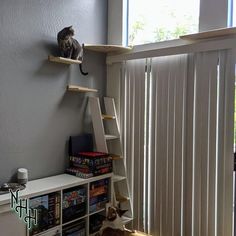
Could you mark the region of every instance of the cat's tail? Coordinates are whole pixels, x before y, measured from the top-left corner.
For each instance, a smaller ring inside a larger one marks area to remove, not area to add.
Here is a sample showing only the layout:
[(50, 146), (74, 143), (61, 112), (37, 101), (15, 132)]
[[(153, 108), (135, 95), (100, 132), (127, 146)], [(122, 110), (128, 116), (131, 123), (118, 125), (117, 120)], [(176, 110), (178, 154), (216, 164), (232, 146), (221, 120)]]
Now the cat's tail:
[(79, 64), (80, 68), (80, 71), (82, 75), (87, 76), (88, 74), (88, 72), (84, 72), (82, 66), (82, 64)]

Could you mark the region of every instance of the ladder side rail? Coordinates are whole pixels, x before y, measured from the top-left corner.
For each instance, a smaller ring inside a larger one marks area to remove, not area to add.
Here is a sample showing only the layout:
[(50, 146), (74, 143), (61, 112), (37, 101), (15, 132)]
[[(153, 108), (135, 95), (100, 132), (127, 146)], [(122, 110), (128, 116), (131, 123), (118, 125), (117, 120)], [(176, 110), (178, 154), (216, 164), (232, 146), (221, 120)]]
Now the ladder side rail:
[(99, 100), (99, 98), (95, 97), (89, 97), (89, 103), (91, 111), (92, 120), (94, 132), (95, 137), (96, 149), (98, 152), (103, 152), (108, 153), (108, 150), (105, 135), (103, 123), (102, 118), (100, 105)]

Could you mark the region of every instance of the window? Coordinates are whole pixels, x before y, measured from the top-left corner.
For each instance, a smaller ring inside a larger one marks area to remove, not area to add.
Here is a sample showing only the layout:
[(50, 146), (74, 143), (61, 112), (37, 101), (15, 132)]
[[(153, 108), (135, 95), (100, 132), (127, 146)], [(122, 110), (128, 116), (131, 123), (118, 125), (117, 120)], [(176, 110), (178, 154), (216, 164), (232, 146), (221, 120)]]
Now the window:
[(229, 13), (229, 19), (230, 17), (229, 22), (230, 26), (234, 26), (235, 28), (236, 24), (236, 0), (229, 0), (229, 11), (228, 15)]
[(128, 26), (129, 30), (128, 37), (129, 37), (128, 44), (131, 45), (135, 45), (156, 42), (168, 40), (177, 38), (181, 35), (198, 32), (199, 24), (199, 12), (200, 0), (177, 0), (145, 0), (147, 1), (139, 0), (129, 0), (128, 20), (129, 20)]

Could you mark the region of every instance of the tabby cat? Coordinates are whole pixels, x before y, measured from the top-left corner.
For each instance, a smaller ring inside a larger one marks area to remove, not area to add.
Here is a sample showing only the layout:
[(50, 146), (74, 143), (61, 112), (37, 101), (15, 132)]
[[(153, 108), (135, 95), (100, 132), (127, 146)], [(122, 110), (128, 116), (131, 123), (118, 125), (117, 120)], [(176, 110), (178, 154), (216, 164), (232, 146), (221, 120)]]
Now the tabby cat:
[[(62, 57), (69, 58), (75, 60), (83, 60), (83, 55), (84, 45), (81, 46), (77, 40), (73, 38), (74, 34), (74, 30), (71, 25), (70, 27), (66, 27), (60, 31), (57, 35), (57, 39), (60, 51), (60, 53)], [(87, 75), (88, 73), (83, 72), (81, 64), (80, 65), (80, 70), (83, 75)]]

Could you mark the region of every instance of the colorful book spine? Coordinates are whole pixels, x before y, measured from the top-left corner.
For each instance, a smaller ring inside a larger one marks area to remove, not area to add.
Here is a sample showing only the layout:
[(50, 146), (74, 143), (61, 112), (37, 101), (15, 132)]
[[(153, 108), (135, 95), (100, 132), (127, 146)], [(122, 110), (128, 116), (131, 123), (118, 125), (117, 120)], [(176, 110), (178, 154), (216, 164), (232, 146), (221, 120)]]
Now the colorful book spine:
[(70, 155), (69, 160), (72, 162), (83, 165), (92, 166), (100, 165), (108, 163), (111, 163), (112, 161), (111, 157), (94, 158), (79, 157), (75, 157), (71, 156)]
[(71, 174), (78, 177), (88, 179), (86, 178), (90, 178), (94, 176), (94, 174), (92, 173), (87, 173), (89, 174), (83, 173), (79, 171), (75, 168), (67, 168), (66, 171), (66, 173)]
[(56, 194), (55, 199), (55, 225), (61, 224), (60, 223), (60, 194)]

